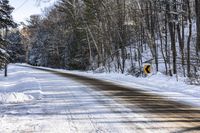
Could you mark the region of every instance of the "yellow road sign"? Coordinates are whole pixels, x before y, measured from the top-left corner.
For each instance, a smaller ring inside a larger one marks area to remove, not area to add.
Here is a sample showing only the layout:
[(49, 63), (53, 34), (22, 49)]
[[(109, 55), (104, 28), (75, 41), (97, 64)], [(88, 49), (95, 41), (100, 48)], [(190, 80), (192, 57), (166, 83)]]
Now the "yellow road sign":
[(146, 75), (151, 73), (151, 65), (149, 64), (145, 65), (144, 66), (144, 72)]

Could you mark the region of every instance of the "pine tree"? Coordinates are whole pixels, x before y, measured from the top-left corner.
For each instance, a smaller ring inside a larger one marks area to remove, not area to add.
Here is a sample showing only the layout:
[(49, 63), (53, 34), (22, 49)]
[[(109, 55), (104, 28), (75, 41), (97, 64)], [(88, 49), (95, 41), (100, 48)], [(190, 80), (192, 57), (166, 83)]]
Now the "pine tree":
[(8, 43), (9, 42), (5, 40), (7, 35), (7, 32), (9, 27), (13, 27), (17, 25), (13, 22), (13, 20), (11, 14), (14, 8), (9, 5), (9, 1), (7, 0), (0, 0), (0, 28), (2, 33), (5, 33), (1, 36), (0, 37), (0, 69), (2, 69), (8, 62), (8, 55), (6, 49)]

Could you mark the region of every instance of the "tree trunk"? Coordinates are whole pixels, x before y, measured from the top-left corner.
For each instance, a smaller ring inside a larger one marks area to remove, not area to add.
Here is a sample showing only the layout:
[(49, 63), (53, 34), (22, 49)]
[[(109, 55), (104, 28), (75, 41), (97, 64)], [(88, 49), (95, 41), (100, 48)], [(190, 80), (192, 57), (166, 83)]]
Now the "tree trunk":
[[(179, 43), (180, 50), (181, 56), (181, 61), (183, 72), (184, 77), (185, 75), (185, 70), (184, 63), (185, 65), (184, 54), (184, 40), (182, 39), (183, 35), (181, 38), (181, 32), (180, 25), (178, 22), (177, 27), (177, 31)], [(184, 30), (184, 25), (182, 30), (183, 32)]]
[(191, 62), (190, 59), (191, 61), (190, 54), (190, 44), (192, 32), (192, 26), (191, 13), (190, 4), (189, 0), (187, 0), (188, 12), (189, 26), (189, 34), (187, 44), (187, 74), (189, 78), (191, 75), (191, 69), (190, 64), (191, 66)]
[[(5, 71), (4, 76), (7, 77), (7, 69), (8, 59), (7, 58), (9, 57), (6, 57), (5, 65), (5, 69), (4, 73)], [(8, 28), (6, 27), (5, 39), (7, 39), (8, 32)], [(5, 47), (7, 47), (6, 45)]]
[(197, 52), (199, 52), (200, 50), (200, 1), (199, 0), (195, 0), (196, 10), (196, 19), (197, 33), (197, 38), (196, 42)]
[(173, 19), (171, 14), (170, 13), (170, 7), (169, 3), (167, 3), (166, 8), (168, 12), (168, 26), (170, 34), (171, 40), (171, 46), (173, 61), (173, 74), (177, 74), (177, 67), (176, 64), (177, 66), (176, 61), (177, 54), (176, 51), (176, 46), (175, 31), (175, 22), (173, 22)]

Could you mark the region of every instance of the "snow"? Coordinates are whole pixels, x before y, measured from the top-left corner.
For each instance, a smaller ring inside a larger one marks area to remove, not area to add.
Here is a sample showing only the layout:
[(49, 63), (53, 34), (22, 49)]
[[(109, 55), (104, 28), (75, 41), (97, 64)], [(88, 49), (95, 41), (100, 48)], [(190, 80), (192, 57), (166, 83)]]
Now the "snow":
[[(10, 76), (9, 78), (2, 78), (3, 76), (2, 71), (0, 74), (2, 77), (0, 79), (0, 103), (3, 104), (15, 104), (20, 103), (29, 102), (35, 99), (34, 98), (31, 94), (25, 93), (25, 92), (30, 89), (31, 85), (33, 88), (34, 84), (34, 78), (26, 77), (25, 71), (17, 72), (17, 70), (13, 69), (14, 67), (15, 66), (10, 66), (13, 71), (9, 72)], [(24, 77), (21, 75), (19, 74), (25, 74), (25, 77)]]
[[(151, 122), (149, 115), (144, 113), (145, 111), (136, 105), (130, 105), (134, 108), (129, 109), (126, 105), (115, 102), (121, 99), (113, 99), (108, 95), (106, 91), (95, 91), (94, 86), (87, 85), (87, 86), (68, 78), (57, 75), (50, 72), (24, 67), (30, 65), (23, 64), (22, 66), (10, 64), (8, 68), (8, 77), (3, 77), (3, 72), (0, 72), (0, 132), (6, 133), (21, 132), (63, 133), (64, 132), (70, 133), (79, 132), (100, 132), (104, 133), (111, 132), (119, 133), (140, 132), (164, 132), (175, 131), (179, 127), (173, 123), (152, 123)], [(183, 102), (186, 104), (191, 104), (194, 106), (199, 106), (200, 100), (199, 86), (195, 86), (187, 85), (184, 81), (185, 79), (179, 77), (178, 82), (176, 77), (168, 77), (160, 73), (144, 78), (136, 78), (132, 76), (114, 73), (99, 73), (61, 70), (41, 67), (44, 69), (49, 69), (65, 73), (71, 73), (103, 80), (122, 86), (148, 91), (148, 93), (153, 93), (178, 102)], [(144, 121), (144, 123), (138, 123), (138, 121)], [(161, 131), (160, 127), (165, 127)]]
[[(3, 72), (0, 72), (0, 93), (2, 103), (0, 105), (0, 132), (3, 133), (24, 132), (22, 133), (31, 132), (54, 133), (61, 133), (65, 132), (69, 133), (98, 132), (104, 133), (111, 132), (119, 133), (142, 132), (148, 132), (148, 125), (141, 123), (137, 123), (137, 121), (151, 121), (143, 117), (143, 115), (135, 113), (131, 110), (116, 102), (114, 100), (89, 86), (87, 86), (67, 78), (52, 73), (11, 64), (8, 67), (8, 77), (3, 77)], [(134, 125), (128, 121), (136, 121)], [(134, 109), (138, 110), (137, 107)]]
[(157, 74), (152, 74), (145, 78), (141, 77), (137, 78), (130, 75), (115, 73), (114, 72), (108, 73), (97, 73), (90, 71), (86, 72), (78, 71), (71, 71), (58, 69), (54, 69), (42, 67), (41, 68), (54, 70), (56, 71), (70, 73), (93, 78), (103, 80), (115, 84), (135, 89), (143, 90), (152, 93), (159, 95), (166, 98), (167, 99), (186, 104), (193, 106), (197, 106), (200, 107), (200, 86), (194, 85), (190, 85), (186, 83), (186, 78), (173, 76), (174, 77), (167, 76), (159, 72), (155, 73)]
[(7, 93), (3, 94), (0, 94), (0, 103), (18, 103), (27, 102), (33, 100), (33, 97), (30, 95), (26, 95), (23, 93)]
[(78, 72), (76, 71), (72, 73), (74, 73), (87, 76), (92, 77), (114, 83), (115, 84), (125, 86), (131, 88), (136, 88), (140, 90), (143, 90), (160, 95), (169, 99), (175, 101), (194, 106), (199, 106), (200, 108), (200, 86), (190, 85), (186, 84), (185, 80), (187, 79), (179, 77), (178, 76), (178, 80), (175, 76), (172, 77), (166, 76), (163, 74), (158, 72), (157, 74), (149, 76), (150, 77), (144, 78), (141, 77), (137, 78), (130, 75), (127, 75), (115, 73), (108, 74), (110, 73), (104, 73), (98, 74), (90, 72)]
[(0, 48), (0, 52), (3, 54), (6, 54), (7, 53), (4, 49)]
[(9, 57), (9, 55), (4, 49), (0, 48), (0, 53), (1, 53), (6, 56)]

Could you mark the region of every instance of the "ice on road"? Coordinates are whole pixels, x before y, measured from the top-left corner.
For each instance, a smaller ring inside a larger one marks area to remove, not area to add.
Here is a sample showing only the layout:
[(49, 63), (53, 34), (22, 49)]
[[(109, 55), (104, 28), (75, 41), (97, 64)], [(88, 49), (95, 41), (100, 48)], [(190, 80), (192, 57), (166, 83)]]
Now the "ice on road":
[[(62, 77), (51, 73), (25, 67), (22, 67), (14, 65), (10, 65), (8, 70), (10, 75), (6, 78), (0, 77), (0, 95), (2, 99), (6, 97), (7, 100), (1, 101), (0, 108), (0, 133), (28, 133), (32, 132), (41, 133), (111, 133), (146, 132), (144, 125), (137, 123), (133, 124), (124, 122), (130, 120), (145, 120), (142, 116), (137, 115), (108, 97), (92, 89), (92, 86), (86, 86), (79, 83), (68, 78)], [(9, 99), (10, 94), (11, 98)]]

